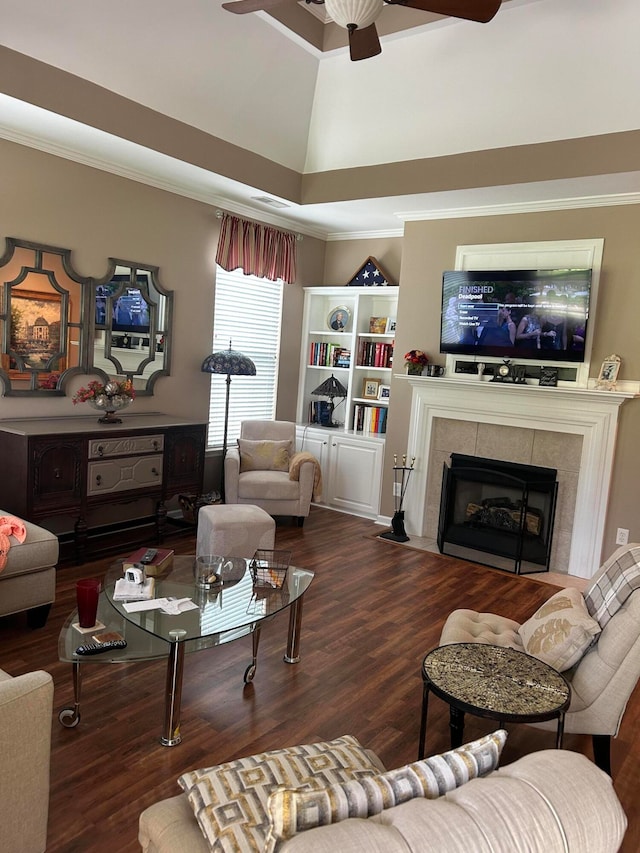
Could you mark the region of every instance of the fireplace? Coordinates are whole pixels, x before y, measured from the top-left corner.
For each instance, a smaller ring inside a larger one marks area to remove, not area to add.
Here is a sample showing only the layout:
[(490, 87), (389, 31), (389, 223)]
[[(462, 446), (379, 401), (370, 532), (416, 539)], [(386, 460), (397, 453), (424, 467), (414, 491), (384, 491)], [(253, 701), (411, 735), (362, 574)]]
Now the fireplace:
[(545, 571), (549, 568), (558, 485), (556, 469), (515, 463), (453, 453), (448, 464), (443, 465), (443, 473), (437, 541), (441, 553), (461, 557), (519, 574)]
[(406, 456), (416, 459), (413, 476), (407, 492), (405, 519), (407, 535), (431, 538), (436, 543), (443, 463), (454, 452), (558, 469), (559, 484), (550, 570), (590, 579), (601, 564), (603, 537), (616, 439), (616, 430), (619, 407), (627, 400), (634, 398), (635, 392), (617, 391), (607, 392), (558, 386), (549, 388), (532, 385), (503, 385), (480, 380), (414, 377), (397, 375), (393, 378), (407, 382), (412, 391), (411, 414)]

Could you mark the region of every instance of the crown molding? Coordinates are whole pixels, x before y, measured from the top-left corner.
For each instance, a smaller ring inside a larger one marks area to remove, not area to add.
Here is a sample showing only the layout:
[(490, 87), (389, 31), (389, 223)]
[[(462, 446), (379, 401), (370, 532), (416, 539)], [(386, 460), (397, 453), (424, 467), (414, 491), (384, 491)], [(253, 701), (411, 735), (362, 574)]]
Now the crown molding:
[[(0, 138), (124, 178), (225, 210), (247, 218), (257, 219), (277, 227), (327, 242), (403, 237), (405, 227), (362, 230), (329, 231), (319, 226), (315, 226), (298, 219), (295, 214), (304, 215), (304, 205), (290, 204), (291, 217), (276, 214), (265, 205), (249, 205), (193, 183), (162, 176), (152, 171), (127, 166), (117, 160), (98, 156), (68, 145), (62, 145), (41, 135), (17, 129), (0, 123)], [(506, 203), (394, 212), (393, 216), (403, 223), (409, 222), (534, 213), (636, 204), (640, 203), (640, 192), (631, 192), (523, 202)]]

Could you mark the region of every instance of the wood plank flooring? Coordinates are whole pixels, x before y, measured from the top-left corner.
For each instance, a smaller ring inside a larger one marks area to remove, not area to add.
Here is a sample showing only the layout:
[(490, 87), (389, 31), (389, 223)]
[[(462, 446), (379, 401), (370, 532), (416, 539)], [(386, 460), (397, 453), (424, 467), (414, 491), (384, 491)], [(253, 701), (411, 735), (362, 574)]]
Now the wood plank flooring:
[[(300, 664), (291, 666), (282, 662), (288, 621), (283, 613), (263, 630), (257, 673), (252, 685), (243, 686), (243, 673), (251, 658), (251, 638), (187, 656), (182, 704), (182, 744), (169, 750), (158, 743), (163, 720), (164, 663), (85, 666), (81, 723), (74, 729), (62, 729), (57, 719), (58, 710), (73, 700), (70, 666), (57, 661), (57, 640), (60, 628), (75, 605), (75, 580), (104, 574), (112, 559), (58, 569), (57, 598), (45, 629), (30, 631), (22, 614), (0, 619), (0, 667), (14, 675), (40, 668), (50, 671), (55, 681), (48, 853), (133, 853), (138, 850), (137, 825), (139, 813), (154, 801), (180, 793), (175, 780), (185, 770), (214, 764), (265, 749), (353, 734), (378, 753), (388, 768), (416, 760), (422, 695), (420, 667), (423, 656), (437, 643), (445, 617), (456, 607), (498, 611), (523, 621), (550, 595), (550, 586), (533, 577), (519, 577), (436, 554), (412, 550), (374, 538), (381, 529), (369, 521), (315, 507), (302, 529), (285, 520), (277, 526), (276, 545), (292, 549), (294, 564), (315, 570), (316, 577), (305, 599)], [(640, 715), (640, 693), (637, 689), (629, 703), (619, 737), (613, 742), (612, 759), (615, 787), (631, 823), (622, 850), (631, 853), (640, 850), (640, 809), (636, 798), (640, 783), (640, 745), (636, 737)], [(530, 751), (552, 748), (555, 734), (523, 725), (511, 725), (502, 763), (508, 763)], [(427, 749), (431, 754), (449, 748), (447, 707), (434, 697), (428, 710)], [(472, 739), (495, 728), (491, 721), (468, 717), (464, 739)], [(590, 737), (566, 735), (565, 748), (592, 755)], [(177, 553), (194, 553), (194, 538), (181, 536), (170, 541)]]

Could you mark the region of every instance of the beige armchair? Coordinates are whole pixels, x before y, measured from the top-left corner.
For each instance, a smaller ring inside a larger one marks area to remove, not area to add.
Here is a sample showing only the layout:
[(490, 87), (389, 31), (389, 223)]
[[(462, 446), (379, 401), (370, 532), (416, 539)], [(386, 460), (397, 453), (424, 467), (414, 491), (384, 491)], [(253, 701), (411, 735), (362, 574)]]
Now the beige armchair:
[(254, 420), (242, 422), (238, 447), (232, 447), (228, 450), (224, 465), (225, 504), (249, 504), (258, 506), (273, 516), (293, 516), (297, 518), (298, 526), (302, 526), (309, 513), (312, 498), (318, 498), (321, 490), (321, 476), (318, 462), (307, 453), (295, 453), (295, 424), (287, 421), (273, 421)]
[[(597, 640), (573, 667), (562, 673), (571, 685), (571, 702), (565, 717), (564, 732), (592, 735), (595, 764), (611, 776), (610, 751), (611, 738), (617, 735), (628, 700), (640, 677), (640, 588), (629, 592), (624, 602), (606, 622)], [(524, 651), (523, 642), (518, 632), (520, 624), (504, 616), (467, 610), (458, 610), (451, 613), (444, 624), (439, 645), (464, 642), (482, 642), (506, 646)], [(600, 584), (613, 593), (621, 588), (625, 570), (632, 575), (632, 584), (640, 584), (640, 564), (634, 563), (640, 552), (640, 544), (631, 544), (618, 549), (603, 565), (592, 579), (585, 596)], [(556, 720), (532, 724), (536, 727), (555, 730)]]
[(2, 764), (0, 776), (0, 837), (2, 850), (18, 853), (40, 853), (46, 849), (50, 778), (50, 751), (52, 720), (53, 682), (49, 672), (35, 671), (13, 678), (0, 669), (0, 753)]

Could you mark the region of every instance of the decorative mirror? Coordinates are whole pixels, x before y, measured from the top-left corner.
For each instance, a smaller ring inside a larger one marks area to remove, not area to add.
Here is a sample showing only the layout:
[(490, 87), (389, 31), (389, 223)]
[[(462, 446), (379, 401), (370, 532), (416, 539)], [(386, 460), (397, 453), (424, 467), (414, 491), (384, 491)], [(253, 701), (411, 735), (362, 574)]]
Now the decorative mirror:
[(65, 379), (74, 374), (98, 373), (106, 377), (117, 375), (131, 379), (137, 395), (151, 395), (158, 376), (169, 374), (173, 293), (159, 285), (157, 267), (110, 258), (107, 275), (100, 279), (79, 276), (73, 269), (68, 250), (7, 238), (7, 248), (0, 260), (0, 395), (64, 394)]
[(104, 278), (95, 282), (92, 312), (94, 328), (92, 362), (94, 368), (108, 375), (117, 374), (131, 378), (137, 395), (152, 395), (154, 384), (158, 377), (169, 373), (170, 357), (170, 335), (173, 295), (159, 284), (156, 267), (110, 258), (110, 270)]
[(62, 379), (71, 372), (83, 372), (87, 361), (87, 308), (91, 295), (92, 279), (79, 276), (71, 266), (70, 251), (8, 238), (6, 251), (0, 260), (1, 279), (0, 324), (0, 381), (5, 395), (18, 394), (32, 395), (42, 392), (62, 394)]

